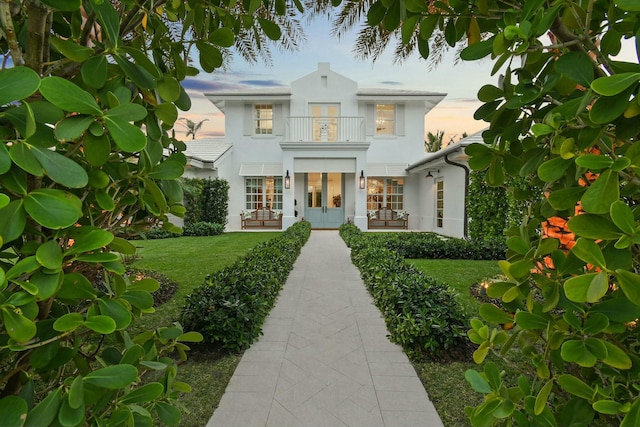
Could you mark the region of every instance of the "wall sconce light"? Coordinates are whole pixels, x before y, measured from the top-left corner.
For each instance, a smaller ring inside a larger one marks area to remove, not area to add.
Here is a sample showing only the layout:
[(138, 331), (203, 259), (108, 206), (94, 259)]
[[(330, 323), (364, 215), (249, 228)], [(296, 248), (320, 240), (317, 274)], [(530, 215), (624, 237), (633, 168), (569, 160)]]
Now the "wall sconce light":
[(359, 180), (359, 187), (360, 189), (364, 189), (365, 187), (365, 179), (363, 170), (361, 170), (361, 174)]
[(288, 169), (286, 172), (286, 175), (284, 179), (284, 185), (285, 189), (290, 189), (290, 177)]
[(433, 178), (433, 176), (431, 172), (432, 171), (428, 171), (428, 174), (424, 177), (428, 179), (429, 178)]

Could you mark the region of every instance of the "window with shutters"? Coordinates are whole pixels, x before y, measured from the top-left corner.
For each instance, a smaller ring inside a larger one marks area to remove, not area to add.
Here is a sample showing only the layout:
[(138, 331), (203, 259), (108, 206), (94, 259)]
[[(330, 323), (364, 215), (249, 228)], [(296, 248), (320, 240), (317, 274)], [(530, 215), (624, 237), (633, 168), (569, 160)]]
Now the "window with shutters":
[(269, 135), (273, 134), (273, 124), (274, 117), (272, 104), (258, 104), (254, 106), (254, 111), (255, 135)]
[(376, 104), (375, 109), (375, 118), (376, 128), (375, 135), (396, 135), (396, 104)]

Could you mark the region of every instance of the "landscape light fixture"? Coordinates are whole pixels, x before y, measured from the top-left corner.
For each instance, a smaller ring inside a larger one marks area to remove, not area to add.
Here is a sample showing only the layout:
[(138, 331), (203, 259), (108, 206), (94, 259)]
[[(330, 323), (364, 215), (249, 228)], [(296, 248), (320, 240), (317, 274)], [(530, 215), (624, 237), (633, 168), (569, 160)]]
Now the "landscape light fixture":
[(361, 174), (359, 180), (359, 187), (360, 189), (364, 189), (365, 187), (365, 179), (363, 170), (361, 170)]
[(286, 174), (284, 181), (284, 185), (285, 189), (290, 189), (290, 177), (289, 172), (287, 169)]

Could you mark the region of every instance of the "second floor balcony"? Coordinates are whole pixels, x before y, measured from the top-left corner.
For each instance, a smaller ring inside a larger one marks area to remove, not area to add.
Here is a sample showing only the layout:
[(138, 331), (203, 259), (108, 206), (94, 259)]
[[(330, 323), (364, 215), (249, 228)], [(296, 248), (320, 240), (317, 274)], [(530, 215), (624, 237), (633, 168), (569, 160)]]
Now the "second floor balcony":
[(361, 142), (365, 141), (365, 125), (363, 117), (347, 116), (324, 117), (304, 116), (292, 116), (285, 120), (285, 140), (289, 142), (335, 143), (344, 142)]

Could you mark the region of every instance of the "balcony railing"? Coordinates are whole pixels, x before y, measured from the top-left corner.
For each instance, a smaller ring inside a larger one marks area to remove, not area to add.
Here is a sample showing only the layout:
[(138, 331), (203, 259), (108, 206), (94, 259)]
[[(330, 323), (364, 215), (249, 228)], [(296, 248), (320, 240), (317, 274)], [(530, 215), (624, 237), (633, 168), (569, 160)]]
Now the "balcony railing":
[(365, 141), (364, 117), (358, 117), (341, 116), (333, 117), (324, 117), (296, 116), (294, 117), (289, 117), (286, 122), (286, 128), (285, 139), (290, 142), (350, 142)]

